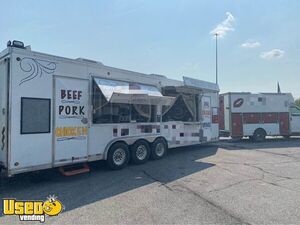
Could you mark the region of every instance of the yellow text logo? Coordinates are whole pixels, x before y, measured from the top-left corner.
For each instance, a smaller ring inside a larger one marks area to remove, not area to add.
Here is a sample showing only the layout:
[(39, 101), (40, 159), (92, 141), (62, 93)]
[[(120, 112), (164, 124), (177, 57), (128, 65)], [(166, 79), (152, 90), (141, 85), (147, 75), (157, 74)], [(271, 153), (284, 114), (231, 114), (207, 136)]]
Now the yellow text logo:
[(52, 216), (56, 216), (61, 213), (64, 208), (62, 203), (54, 196), (49, 196), (46, 201), (21, 201), (14, 199), (3, 199), (3, 214), (6, 215), (18, 215), (20, 219), (20, 221), (36, 221), (45, 222), (45, 215)]

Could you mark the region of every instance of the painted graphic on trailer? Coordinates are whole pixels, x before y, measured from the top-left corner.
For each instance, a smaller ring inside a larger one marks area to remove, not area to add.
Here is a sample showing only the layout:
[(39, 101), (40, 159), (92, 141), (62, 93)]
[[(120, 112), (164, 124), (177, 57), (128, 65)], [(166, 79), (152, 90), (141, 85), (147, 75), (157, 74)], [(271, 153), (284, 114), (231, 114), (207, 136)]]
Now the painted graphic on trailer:
[(55, 161), (65, 162), (67, 160), (79, 160), (86, 156), (87, 152), (88, 119), (88, 81), (74, 79), (62, 78), (57, 78), (55, 81), (56, 92), (55, 97), (56, 106), (55, 107)]

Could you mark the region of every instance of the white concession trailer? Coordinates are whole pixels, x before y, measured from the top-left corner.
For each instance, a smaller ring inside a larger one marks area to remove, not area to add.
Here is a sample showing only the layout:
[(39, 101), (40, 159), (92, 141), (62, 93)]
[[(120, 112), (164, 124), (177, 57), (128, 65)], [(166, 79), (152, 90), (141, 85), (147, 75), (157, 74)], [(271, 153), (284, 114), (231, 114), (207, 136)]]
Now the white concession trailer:
[(205, 143), (218, 140), (219, 131), (218, 122), (218, 85), (200, 80), (184, 77), (182, 81), (169, 79), (164, 76), (151, 74), (149, 75), (110, 67), (96, 61), (84, 59), (70, 59), (31, 51), (30, 46), (25, 47), (22, 42), (15, 41), (7, 43), (7, 48), (0, 53), (0, 165), (4, 174), (10, 176), (19, 173), (98, 160), (106, 160), (111, 169), (121, 169), (130, 161), (137, 164), (145, 163), (149, 158), (158, 159), (165, 155), (167, 148)]
[(221, 94), (219, 102), (219, 120), (220, 136), (237, 138), (248, 137), (255, 141), (263, 141), (266, 136), (282, 136), (286, 137), (300, 135), (300, 108), (295, 103), (292, 94), (288, 93), (260, 93), (256, 94), (248, 92), (231, 92), (229, 93)]

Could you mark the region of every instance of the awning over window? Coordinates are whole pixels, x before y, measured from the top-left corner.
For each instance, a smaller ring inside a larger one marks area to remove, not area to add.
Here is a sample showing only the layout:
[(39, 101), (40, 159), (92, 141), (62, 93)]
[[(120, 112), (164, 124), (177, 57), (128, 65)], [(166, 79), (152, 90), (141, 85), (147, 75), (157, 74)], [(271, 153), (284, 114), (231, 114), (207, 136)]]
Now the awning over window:
[(168, 105), (172, 104), (175, 99), (175, 97), (163, 96), (157, 87), (143, 84), (112, 80), (100, 78), (94, 78), (94, 80), (105, 97), (108, 102), (115, 103), (119, 103), (142, 104), (147, 104), (158, 105), (156, 104)]
[(153, 96), (145, 94), (126, 94), (114, 93), (111, 98), (110, 101), (111, 103), (115, 103), (134, 104), (141, 104), (160, 105), (170, 105), (174, 102), (175, 98), (174, 97), (164, 96)]
[(184, 85), (187, 86), (198, 88), (206, 91), (217, 92), (221, 91), (220, 90), (218, 84), (217, 84), (210, 82), (200, 80), (192, 78), (187, 77), (183, 77)]

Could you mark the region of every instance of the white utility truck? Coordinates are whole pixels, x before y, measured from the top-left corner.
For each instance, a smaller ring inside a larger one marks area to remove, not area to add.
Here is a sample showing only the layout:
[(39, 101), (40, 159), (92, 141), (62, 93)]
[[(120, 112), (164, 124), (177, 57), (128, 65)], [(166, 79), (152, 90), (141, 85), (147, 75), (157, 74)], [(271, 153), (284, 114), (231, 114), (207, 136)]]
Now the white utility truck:
[(219, 98), (219, 120), (220, 136), (237, 138), (248, 137), (255, 141), (263, 141), (266, 136), (282, 136), (287, 137), (296, 135), (300, 135), (300, 108), (295, 105), (293, 96), (289, 93), (265, 93), (255, 94), (247, 92), (232, 92), (230, 93), (221, 94)]
[(110, 168), (117, 169), (125, 167), (129, 160), (136, 164), (145, 163), (149, 158), (158, 159), (164, 156), (168, 148), (205, 143), (218, 140), (219, 131), (218, 122), (218, 85), (207, 82), (185, 77), (180, 81), (169, 79), (162, 75), (144, 74), (110, 67), (96, 61), (84, 59), (70, 59), (32, 51), (30, 46), (25, 47), (23, 43), (18, 41), (8, 42), (6, 49), (0, 53), (0, 152), (0, 165), (5, 175), (9, 176), (19, 173), (92, 161), (101, 160), (106, 160)]

